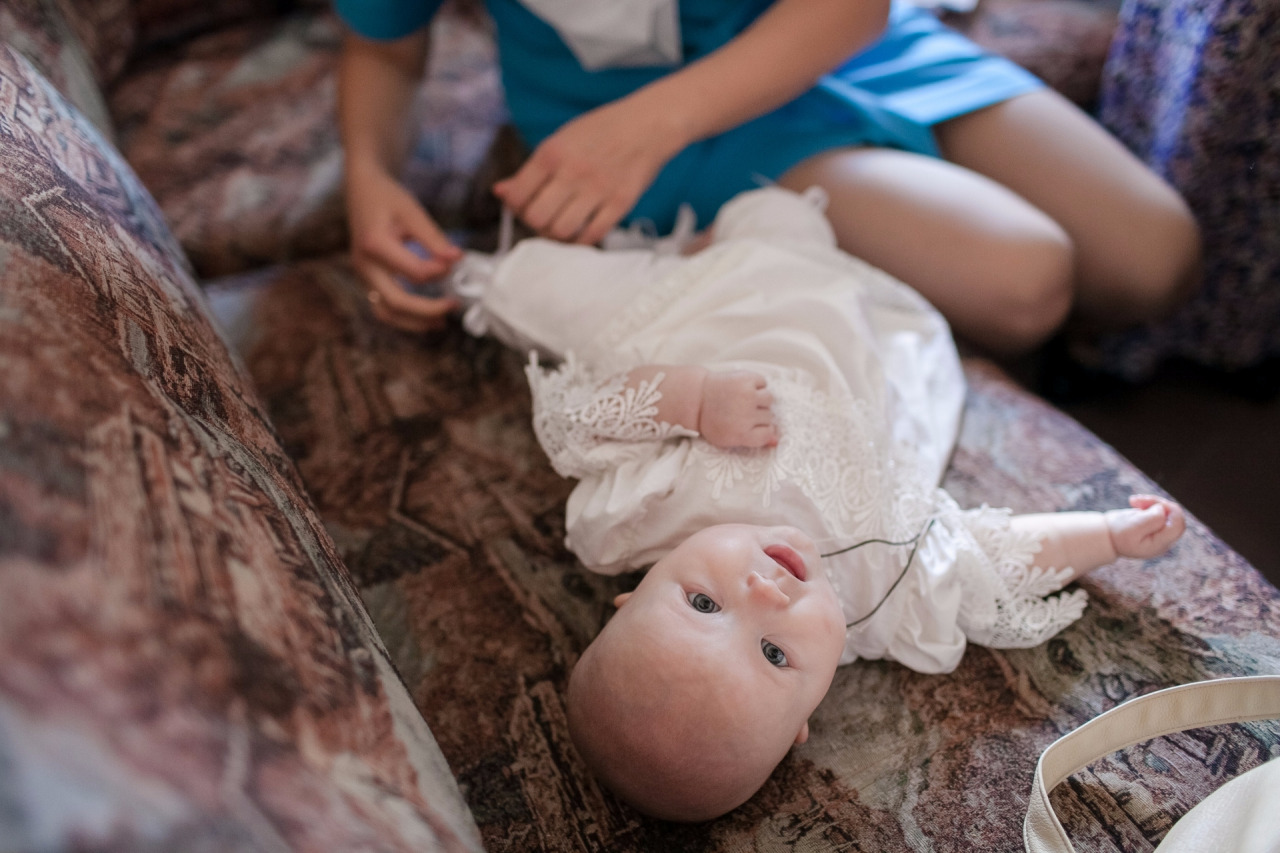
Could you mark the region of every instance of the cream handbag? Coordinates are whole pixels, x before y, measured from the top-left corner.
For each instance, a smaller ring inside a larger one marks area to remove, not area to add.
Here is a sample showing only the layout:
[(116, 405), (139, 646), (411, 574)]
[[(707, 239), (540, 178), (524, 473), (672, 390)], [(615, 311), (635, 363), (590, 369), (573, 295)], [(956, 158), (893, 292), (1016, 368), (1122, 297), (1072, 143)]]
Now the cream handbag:
[[(1280, 718), (1280, 676), (1255, 676), (1206, 681), (1173, 687), (1127, 701), (1058, 739), (1045, 750), (1037, 765), (1023, 834), (1026, 853), (1073, 853), (1074, 848), (1050, 804), (1049, 791), (1073, 773), (1113, 751), (1172, 732), (1218, 724)], [(1280, 853), (1280, 757), (1252, 769), (1214, 791), (1173, 826), (1157, 849), (1161, 853)]]

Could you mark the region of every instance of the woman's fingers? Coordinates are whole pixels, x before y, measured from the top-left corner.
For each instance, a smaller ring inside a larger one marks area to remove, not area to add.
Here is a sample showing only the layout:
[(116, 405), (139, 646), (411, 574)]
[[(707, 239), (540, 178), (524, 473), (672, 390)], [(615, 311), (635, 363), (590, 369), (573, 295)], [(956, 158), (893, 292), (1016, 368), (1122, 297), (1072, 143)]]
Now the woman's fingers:
[(452, 298), (433, 298), (418, 296), (407, 292), (393, 275), (375, 264), (363, 263), (357, 265), (358, 271), (368, 287), (367, 294), (374, 315), (380, 320), (405, 331), (418, 333), (440, 328), (449, 312), (457, 308), (457, 301)]
[(564, 242), (574, 241), (583, 231), (592, 218), (598, 207), (597, 201), (589, 197), (580, 195), (571, 199), (560, 211), (546, 229), (546, 236)]
[(614, 229), (630, 209), (630, 205), (624, 200), (619, 198), (612, 198), (596, 208), (594, 214), (576, 238), (576, 242), (585, 245), (595, 245), (601, 242), (609, 232)]
[(380, 231), (369, 235), (359, 242), (359, 250), (366, 260), (383, 268), (392, 274), (403, 276), (415, 282), (424, 282), (448, 272), (451, 262), (436, 254), (421, 255), (417, 253), (407, 244), (388, 231)]
[(495, 183), (493, 187), (494, 194), (518, 216), (522, 216), (526, 208), (550, 177), (552, 173), (544, 167), (535, 152), (511, 177)]
[(439, 272), (432, 275), (443, 274), (455, 262), (460, 259), (463, 253), (447, 236), (421, 206), (414, 202), (401, 212), (408, 238), (418, 243), (429, 255), (428, 261), (434, 261), (444, 268)]
[(546, 236), (548, 227), (573, 199), (571, 187), (562, 180), (551, 180), (544, 184), (521, 210), (515, 211), (528, 226), (541, 235)]

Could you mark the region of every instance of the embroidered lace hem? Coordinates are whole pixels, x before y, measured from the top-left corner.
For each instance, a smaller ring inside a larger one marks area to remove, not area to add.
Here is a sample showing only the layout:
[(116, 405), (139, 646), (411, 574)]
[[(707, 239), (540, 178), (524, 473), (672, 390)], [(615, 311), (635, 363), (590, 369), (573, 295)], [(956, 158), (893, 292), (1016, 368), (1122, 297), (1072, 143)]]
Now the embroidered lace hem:
[(992, 648), (1030, 648), (1041, 644), (1081, 617), (1087, 603), (1087, 594), (1082, 590), (1053, 595), (1071, 578), (1070, 568), (1041, 568), (1031, 564), (1040, 549), (1039, 538), (1031, 531), (1019, 531), (1009, 524), (1010, 510), (983, 508), (965, 513), (966, 524), (981, 553), (983, 566), (973, 566), (970, 571), (987, 574), (986, 578), (969, 577), (972, 587), (988, 587), (984, 594), (966, 595), (966, 605), (962, 607), (961, 627), (970, 641)]
[(567, 477), (579, 478), (611, 468), (611, 460), (600, 457), (599, 448), (610, 442), (649, 442), (681, 437), (696, 437), (697, 433), (677, 425), (657, 420), (658, 404), (662, 397), (659, 387), (666, 375), (661, 373), (633, 387), (627, 387), (625, 372), (616, 372), (602, 379), (570, 353), (558, 369), (543, 370), (535, 353), (531, 353), (526, 371), (533, 398), (533, 427), (537, 437), (557, 473)]

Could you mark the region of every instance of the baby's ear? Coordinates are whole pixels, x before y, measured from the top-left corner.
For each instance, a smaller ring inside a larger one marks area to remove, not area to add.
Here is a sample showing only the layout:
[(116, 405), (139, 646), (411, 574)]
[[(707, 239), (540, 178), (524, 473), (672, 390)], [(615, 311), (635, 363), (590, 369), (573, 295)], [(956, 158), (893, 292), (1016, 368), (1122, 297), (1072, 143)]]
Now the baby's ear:
[(794, 742), (797, 745), (805, 743), (808, 739), (809, 735), (809, 730), (808, 721), (806, 720), (798, 733)]
[(613, 600), (614, 609), (620, 609), (633, 594), (630, 592), (625, 592), (617, 595)]

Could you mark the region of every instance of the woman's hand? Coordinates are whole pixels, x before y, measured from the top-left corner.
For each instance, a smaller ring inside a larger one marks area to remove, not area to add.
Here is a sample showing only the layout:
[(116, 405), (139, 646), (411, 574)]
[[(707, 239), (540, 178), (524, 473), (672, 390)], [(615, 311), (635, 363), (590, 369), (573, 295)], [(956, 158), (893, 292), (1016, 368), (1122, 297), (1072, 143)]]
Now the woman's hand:
[(629, 212), (668, 160), (684, 146), (678, 135), (663, 128), (658, 117), (642, 107), (642, 100), (631, 96), (580, 115), (543, 141), (514, 175), (494, 185), (494, 194), (539, 235), (563, 241), (595, 245)]
[[(441, 326), (455, 300), (426, 298), (406, 291), (405, 283), (424, 283), (447, 272), (462, 253), (450, 243), (416, 199), (393, 177), (404, 161), (409, 142), (407, 114), (424, 71), (430, 39), (429, 30), (425, 27), (394, 41), (369, 40), (350, 32), (344, 39), (338, 74), (338, 115), (345, 156), (344, 181), (353, 265), (365, 284), (374, 315), (384, 322), (408, 332), (422, 332)], [(428, 255), (424, 258), (408, 246), (416, 242)]]
[[(426, 283), (448, 272), (461, 253), (448, 239), (414, 197), (382, 168), (370, 163), (365, 169), (354, 165), (348, 168), (346, 190), (353, 266), (364, 282), (374, 315), (383, 322), (405, 331), (418, 333), (440, 328), (449, 312), (457, 307), (456, 299), (415, 296), (401, 282)], [(408, 243), (418, 243), (428, 254), (425, 258), (411, 249)]]
[(495, 194), (540, 235), (588, 244), (597, 242), (628, 213), (665, 164), (685, 146), (727, 130), (775, 109), (809, 89), (815, 81), (882, 33), (888, 18), (889, 0), (777, 0), (746, 29), (717, 50), (641, 88), (626, 97), (583, 114), (544, 140), (515, 175), (494, 185)]

